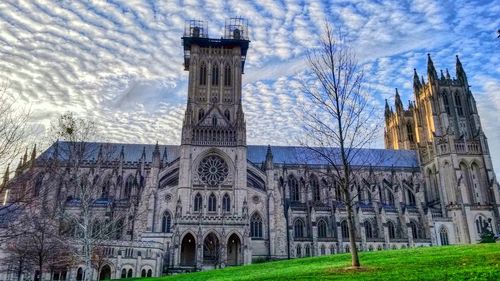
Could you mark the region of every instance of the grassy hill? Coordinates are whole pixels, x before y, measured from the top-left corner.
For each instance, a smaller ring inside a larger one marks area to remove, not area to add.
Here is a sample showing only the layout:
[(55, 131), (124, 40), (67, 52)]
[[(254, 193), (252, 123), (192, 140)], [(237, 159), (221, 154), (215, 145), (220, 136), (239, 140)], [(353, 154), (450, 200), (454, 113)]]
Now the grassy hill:
[(144, 278), (152, 281), (199, 280), (205, 281), (210, 280), (500, 280), (500, 243), (474, 245), (418, 248), (361, 253), (361, 261), (364, 268), (356, 272), (346, 268), (350, 265), (350, 256), (345, 254), (280, 261), (208, 271), (157, 278)]

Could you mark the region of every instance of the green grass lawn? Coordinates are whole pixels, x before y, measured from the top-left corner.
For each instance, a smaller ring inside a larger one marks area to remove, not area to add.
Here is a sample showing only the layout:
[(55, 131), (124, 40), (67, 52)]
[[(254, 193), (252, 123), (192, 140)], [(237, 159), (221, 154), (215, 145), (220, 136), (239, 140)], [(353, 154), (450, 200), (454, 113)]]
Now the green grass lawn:
[(363, 268), (356, 272), (346, 269), (350, 264), (350, 254), (343, 254), (272, 262), (193, 273), (182, 274), (157, 278), (142, 278), (154, 281), (197, 280), (328, 280), (461, 280), (500, 280), (500, 243), (460, 246), (431, 247), (384, 251), (374, 252), (364, 252), (360, 255)]

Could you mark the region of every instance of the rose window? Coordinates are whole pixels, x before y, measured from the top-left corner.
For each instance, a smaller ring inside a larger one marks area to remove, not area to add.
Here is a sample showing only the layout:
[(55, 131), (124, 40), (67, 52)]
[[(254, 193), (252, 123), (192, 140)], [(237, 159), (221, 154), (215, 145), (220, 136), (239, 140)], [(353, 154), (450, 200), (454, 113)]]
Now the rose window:
[(199, 165), (198, 170), (198, 174), (201, 181), (209, 186), (216, 186), (220, 184), (225, 180), (228, 175), (229, 170), (227, 163), (219, 156), (215, 155), (211, 155), (204, 158)]

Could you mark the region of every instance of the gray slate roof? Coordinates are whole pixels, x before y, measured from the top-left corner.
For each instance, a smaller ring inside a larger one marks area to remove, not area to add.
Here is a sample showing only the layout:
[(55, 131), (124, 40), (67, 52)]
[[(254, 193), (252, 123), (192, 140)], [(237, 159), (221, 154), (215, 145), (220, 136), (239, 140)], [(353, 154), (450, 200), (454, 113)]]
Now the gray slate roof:
[[(359, 149), (351, 164), (359, 166), (390, 167), (405, 168), (415, 168), (419, 167), (418, 158), (416, 151), (410, 150), (367, 149)], [(152, 155), (155, 148), (155, 144), (137, 144), (88, 142), (86, 149), (88, 151), (87, 160), (96, 160), (101, 146), (102, 146), (104, 151), (109, 151), (109, 155), (107, 159), (118, 159), (123, 147), (124, 159), (127, 162), (139, 162), (144, 150), (146, 163), (152, 162)], [(313, 157), (314, 155), (308, 148), (291, 146), (271, 146), (273, 158), (273, 163), (296, 165), (302, 164), (315, 165), (326, 165), (326, 161), (317, 157)], [(265, 162), (268, 147), (264, 145), (247, 145), (247, 159), (251, 162), (257, 165)], [(166, 148), (167, 157), (167, 161), (171, 162), (175, 160), (179, 157), (179, 145), (159, 145), (160, 155), (162, 159)], [(39, 159), (48, 159), (53, 153), (57, 143), (55, 143), (43, 153)], [(64, 159), (64, 146), (69, 144), (64, 142), (58, 142), (59, 158)], [(330, 155), (337, 155), (340, 149), (336, 148), (328, 148), (323, 150)]]

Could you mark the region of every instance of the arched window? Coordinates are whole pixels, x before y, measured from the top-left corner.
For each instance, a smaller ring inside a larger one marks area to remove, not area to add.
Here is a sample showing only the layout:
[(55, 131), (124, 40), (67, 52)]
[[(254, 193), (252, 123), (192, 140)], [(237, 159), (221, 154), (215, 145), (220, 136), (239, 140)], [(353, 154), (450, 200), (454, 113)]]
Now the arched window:
[(412, 235), (413, 239), (419, 239), (423, 238), (423, 234), (421, 229), (417, 223), (413, 221), (410, 221), (410, 226), (412, 231)]
[(312, 175), (310, 179), (310, 185), (312, 190), (313, 200), (316, 201), (320, 201), (320, 191), (319, 182), (316, 176)]
[(210, 195), (208, 201), (208, 211), (211, 212), (215, 212), (216, 210), (216, 197), (213, 193), (211, 194)]
[(121, 276), (122, 280), (123, 278), (127, 278), (127, 271), (124, 267), (121, 272)]
[(364, 222), (365, 232), (366, 238), (373, 238), (373, 234), (372, 227), (371, 223), (367, 220)]
[(200, 85), (206, 85), (207, 79), (207, 67), (205, 63), (206, 62), (202, 62), (200, 66), (200, 82), (199, 80)]
[(228, 194), (226, 193), (223, 197), (223, 211), (225, 212), (229, 212), (231, 211), (231, 207), (230, 198)]
[(407, 190), (408, 198), (408, 205), (413, 206), (417, 205), (416, 204), (416, 200), (414, 194), (409, 190)]
[(298, 182), (294, 176), (290, 176), (289, 178), (289, 182), (290, 192), (291, 201), (300, 201), (300, 197), (299, 186)]
[(387, 190), (387, 203), (388, 205), (393, 206), (395, 205), (395, 201), (394, 196), (390, 190)]
[(406, 126), (407, 130), (408, 140), (411, 142), (415, 141), (414, 140), (414, 136), (412, 126), (410, 122), (408, 122)]
[(305, 247), (305, 253), (306, 257), (312, 256), (311, 255), (311, 251), (310, 246), (308, 243)]
[(123, 228), (124, 224), (124, 219), (122, 218), (117, 221), (115, 225), (115, 239), (118, 240), (122, 239)]
[(202, 197), (200, 193), (197, 193), (194, 199), (194, 211), (196, 212), (200, 212), (202, 208)]
[(326, 253), (326, 247), (323, 243), (323, 245), (321, 245), (320, 250), (320, 255), (325, 255)]
[(460, 96), (457, 92), (455, 95), (455, 103), (458, 115), (461, 116), (463, 116), (463, 109)]
[(343, 194), (341, 189), (339, 185), (337, 184), (336, 183), (334, 188), (335, 190), (335, 196), (337, 201), (341, 202), (345, 201), (343, 199), (342, 193)]
[(231, 86), (231, 68), (229, 64), (226, 64), (224, 70), (224, 86)]
[(152, 277), (152, 269), (148, 269), (147, 273), (147, 277)]
[(109, 179), (105, 181), (102, 187), (101, 196), (101, 198), (108, 198), (109, 196), (109, 192), (112, 185), (111, 180)]
[(214, 116), (212, 116), (212, 126), (216, 127), (217, 125), (217, 118), (214, 114)]
[(332, 245), (330, 245), (330, 254), (335, 254), (335, 247), (332, 243)]
[(447, 228), (443, 226), (440, 230), (440, 235), (441, 245), (449, 245), (448, 235)]
[(83, 280), (83, 270), (82, 268), (78, 268), (76, 278), (77, 281), (79, 281)]
[(444, 108), (447, 114), (449, 115), (450, 113), (450, 108), (448, 98), (446, 92), (443, 92), (443, 98)]
[(198, 120), (201, 121), (205, 115), (204, 109), (200, 109), (198, 115)]
[(296, 247), (296, 257), (301, 257), (302, 255), (301, 249), (301, 245), (299, 243)]
[(224, 115), (229, 122), (231, 118), (230, 117), (230, 113), (228, 109), (227, 108), (224, 112)]
[(387, 222), (387, 226), (389, 237), (390, 239), (394, 239), (396, 235), (395, 227), (393, 223), (390, 221)]
[(219, 84), (219, 70), (218, 66), (214, 63), (214, 64), (212, 68), (212, 86), (218, 86)]
[(44, 175), (43, 174), (39, 174), (36, 179), (34, 188), (33, 193), (34, 196), (39, 196), (42, 188)]
[(254, 213), (251, 218), (250, 223), (250, 228), (251, 226), (250, 232), (250, 236), (253, 238), (262, 238), (262, 220), (258, 213)]
[(323, 238), (327, 237), (327, 223), (322, 219), (318, 221), (317, 229), (319, 238)]
[(171, 231), (171, 216), (169, 212), (167, 211), (165, 211), (162, 218), (162, 232), (165, 233), (170, 233)]
[(347, 239), (349, 238), (349, 234), (348, 225), (346, 220), (343, 220), (341, 223), (341, 230), (342, 238)]
[(146, 277), (146, 269), (142, 269), (141, 273), (141, 277)]
[(300, 238), (304, 237), (304, 224), (302, 220), (301, 219), (297, 219), (294, 224), (294, 235), (296, 238)]
[(127, 178), (125, 185), (125, 190), (124, 194), (125, 198), (129, 199), (132, 193), (132, 190), (134, 186), (135, 182), (135, 178), (131, 175), (130, 174)]
[(129, 278), (133, 277), (133, 270), (131, 269), (129, 269), (127, 274), (127, 278)]

